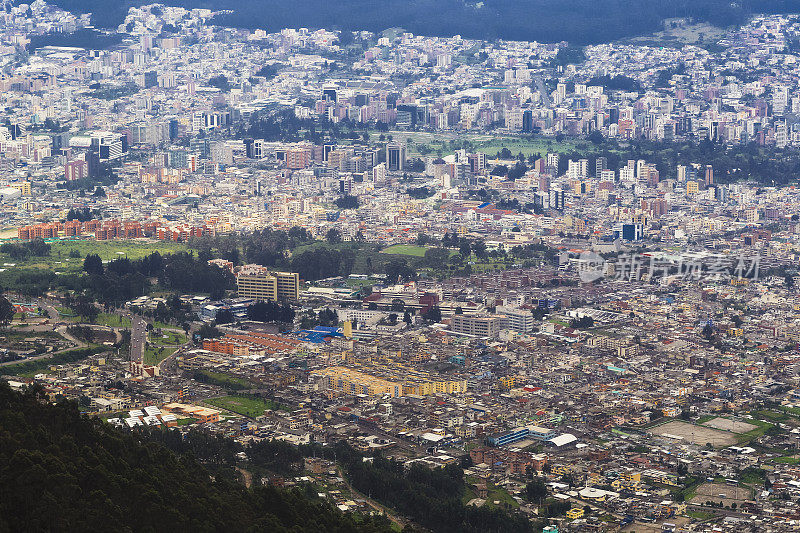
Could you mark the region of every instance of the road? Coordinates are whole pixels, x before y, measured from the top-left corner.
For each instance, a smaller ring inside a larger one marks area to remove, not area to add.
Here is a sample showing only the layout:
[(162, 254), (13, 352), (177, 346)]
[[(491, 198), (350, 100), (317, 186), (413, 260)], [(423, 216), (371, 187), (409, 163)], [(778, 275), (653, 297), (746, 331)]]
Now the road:
[(336, 467), (338, 475), (343, 481), (348, 490), (353, 494), (359, 496), (371, 507), (375, 510), (383, 514), (391, 521), (396, 524), (401, 528), (405, 527), (406, 521), (393, 513), (393, 511), (360, 492), (351, 485), (344, 473), (343, 469), (337, 465)]
[(193, 345), (191, 341), (189, 341), (182, 345), (173, 346), (169, 348), (175, 347), (175, 351), (164, 359), (157, 365), (162, 375), (168, 372), (174, 372), (179, 370), (175, 358), (191, 348)]
[(34, 361), (51, 358), (56, 355), (65, 352), (81, 348), (85, 348), (87, 344), (73, 337), (66, 332), (66, 327), (61, 326), (55, 329), (60, 334), (69, 341), (75, 343), (75, 346), (70, 347), (36, 356), (4, 362), (0, 363), (0, 366), (10, 365)]
[(541, 96), (544, 106), (548, 108), (551, 107), (551, 103), (549, 94), (541, 75), (542, 74), (534, 74), (534, 79), (538, 90)]
[(143, 363), (145, 351), (145, 346), (147, 339), (147, 322), (139, 316), (133, 315), (132, 314), (131, 319), (130, 361)]

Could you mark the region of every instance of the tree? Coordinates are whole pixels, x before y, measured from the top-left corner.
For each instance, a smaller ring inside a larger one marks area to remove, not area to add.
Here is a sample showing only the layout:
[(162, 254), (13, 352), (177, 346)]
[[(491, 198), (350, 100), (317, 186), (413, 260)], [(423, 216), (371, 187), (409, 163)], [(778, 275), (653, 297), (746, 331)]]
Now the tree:
[(411, 314), (409, 310), (406, 310), (403, 317), (403, 321), (409, 326), (412, 324), (412, 319)]
[(235, 318), (231, 310), (227, 309), (222, 309), (217, 312), (215, 318), (215, 322), (219, 324), (228, 324), (234, 322)]
[(525, 496), (528, 501), (533, 502), (538, 502), (546, 498), (548, 493), (547, 487), (543, 479), (537, 477), (526, 485), (525, 490)]
[(342, 242), (341, 232), (335, 228), (331, 228), (326, 234), (326, 240), (329, 244), (334, 245)]
[(213, 338), (217, 338), (222, 336), (223, 334), (220, 330), (213, 326), (208, 324), (203, 324), (198, 331), (198, 334), (201, 339)]
[(85, 258), (83, 268), (84, 271), (91, 275), (103, 275), (104, 271), (104, 267), (101, 259), (99, 255), (95, 254), (88, 254)]
[(12, 321), (15, 313), (15, 308), (11, 302), (4, 296), (0, 296), (0, 323), (5, 327)]
[(594, 325), (594, 321), (592, 317), (588, 316), (585, 316), (578, 319), (573, 319), (570, 324), (570, 327), (574, 329), (583, 329), (592, 328)]
[(226, 76), (221, 74), (213, 77), (208, 80), (208, 85), (219, 89), (223, 92), (230, 92), (231, 86)]
[(417, 278), (414, 269), (410, 268), (407, 262), (401, 258), (395, 258), (386, 263), (385, 268), (386, 277), (388, 282), (393, 283), (397, 282), (397, 280), (407, 281)]
[(348, 195), (344, 195), (335, 200), (335, 205), (340, 209), (357, 209), (359, 206), (359, 201), (356, 196)]
[(486, 246), (484, 242), (480, 240), (472, 241), (471, 248), (476, 257), (480, 259), (484, 259), (487, 257)]
[(469, 257), (471, 253), (471, 246), (470, 242), (466, 239), (462, 239), (459, 243), (459, 253), (465, 258)]
[(605, 140), (602, 134), (599, 130), (593, 130), (587, 137), (589, 141), (598, 146), (602, 144)]
[(257, 302), (247, 308), (247, 315), (250, 320), (262, 322), (271, 322), (292, 323), (295, 315), (294, 310), (288, 305), (283, 305), (276, 302)]
[(441, 321), (442, 317), (441, 309), (437, 306), (432, 306), (423, 316), (424, 320), (430, 323), (437, 323)]
[(710, 323), (706, 323), (701, 332), (702, 336), (708, 340), (710, 340), (714, 333), (713, 329)]

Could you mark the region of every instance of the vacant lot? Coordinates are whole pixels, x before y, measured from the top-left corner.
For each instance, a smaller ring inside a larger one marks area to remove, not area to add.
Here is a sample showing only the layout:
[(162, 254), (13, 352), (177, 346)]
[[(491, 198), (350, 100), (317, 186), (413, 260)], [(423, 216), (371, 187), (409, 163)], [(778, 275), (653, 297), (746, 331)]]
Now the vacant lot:
[(672, 435), (681, 437), (688, 442), (700, 445), (704, 445), (709, 443), (715, 446), (727, 446), (735, 444), (737, 440), (735, 435), (731, 433), (680, 421), (672, 421), (656, 427), (650, 430), (653, 434), (661, 436), (668, 435)]
[(694, 498), (692, 498), (691, 503), (698, 504), (702, 504), (708, 501), (712, 501), (716, 503), (722, 503), (729, 506), (735, 501), (739, 507), (744, 502), (751, 501), (752, 493), (750, 487), (735, 485), (729, 485), (725, 483), (704, 483), (698, 487)]
[(757, 429), (758, 426), (740, 421), (736, 421), (725, 418), (717, 417), (702, 424), (706, 426), (739, 434), (748, 432)]

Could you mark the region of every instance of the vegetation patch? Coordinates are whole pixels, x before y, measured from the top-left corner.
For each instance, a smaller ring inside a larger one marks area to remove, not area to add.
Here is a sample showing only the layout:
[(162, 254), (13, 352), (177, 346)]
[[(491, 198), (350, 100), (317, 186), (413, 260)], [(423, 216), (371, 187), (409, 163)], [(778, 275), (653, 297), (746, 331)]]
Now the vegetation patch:
[(289, 408), (270, 400), (249, 396), (235, 395), (221, 397), (205, 400), (205, 403), (251, 418), (255, 418), (263, 415), (266, 410), (281, 410), (288, 411)]

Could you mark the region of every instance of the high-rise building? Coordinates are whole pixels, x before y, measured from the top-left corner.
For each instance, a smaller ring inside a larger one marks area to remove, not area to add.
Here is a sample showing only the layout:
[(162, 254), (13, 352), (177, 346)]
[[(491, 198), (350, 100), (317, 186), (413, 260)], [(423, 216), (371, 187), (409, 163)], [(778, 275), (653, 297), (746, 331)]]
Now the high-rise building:
[(305, 148), (294, 148), (286, 150), (285, 154), (286, 164), (286, 168), (292, 170), (299, 170), (308, 167), (310, 163), (310, 150)]
[(687, 167), (684, 165), (678, 165), (677, 168), (677, 181), (680, 183), (685, 183), (687, 180), (688, 175), (687, 174)]
[(502, 327), (502, 322), (504, 317), (497, 315), (475, 315), (455, 314), (451, 320), (451, 329), (458, 333), (473, 335), (479, 337), (493, 337), (497, 335)]
[(404, 168), (406, 156), (406, 149), (404, 145), (396, 142), (386, 144), (386, 157), (387, 169), (390, 171), (402, 171)]
[(250, 298), (260, 301), (276, 301), (297, 300), (299, 295), (299, 273), (273, 272), (260, 265), (244, 265), (237, 273), (237, 290), (239, 297)]
[(657, 187), (659, 183), (660, 179), (659, 173), (654, 167), (648, 167), (648, 173), (647, 182), (649, 187)]
[(708, 187), (714, 184), (714, 173), (713, 166), (711, 165), (706, 165), (705, 170), (705, 186)]
[(557, 210), (563, 210), (565, 206), (565, 194), (564, 190), (556, 188), (551, 188), (549, 192), (549, 204), (550, 208)]
[(381, 163), (377, 165), (372, 169), (372, 180), (376, 185), (380, 185), (386, 182), (386, 163)]
[(523, 112), (522, 121), (522, 132), (533, 132), (533, 120), (532, 111), (529, 109)]
[(86, 160), (74, 160), (66, 163), (64, 177), (66, 181), (74, 181), (88, 176), (88, 166)]
[(603, 171), (608, 169), (608, 158), (600, 156), (596, 158), (595, 165), (595, 177), (600, 178)]
[(482, 170), (486, 167), (486, 154), (481, 152), (476, 152), (478, 153), (469, 154), (468, 159), (470, 166), (470, 171), (473, 173), (477, 173)]

